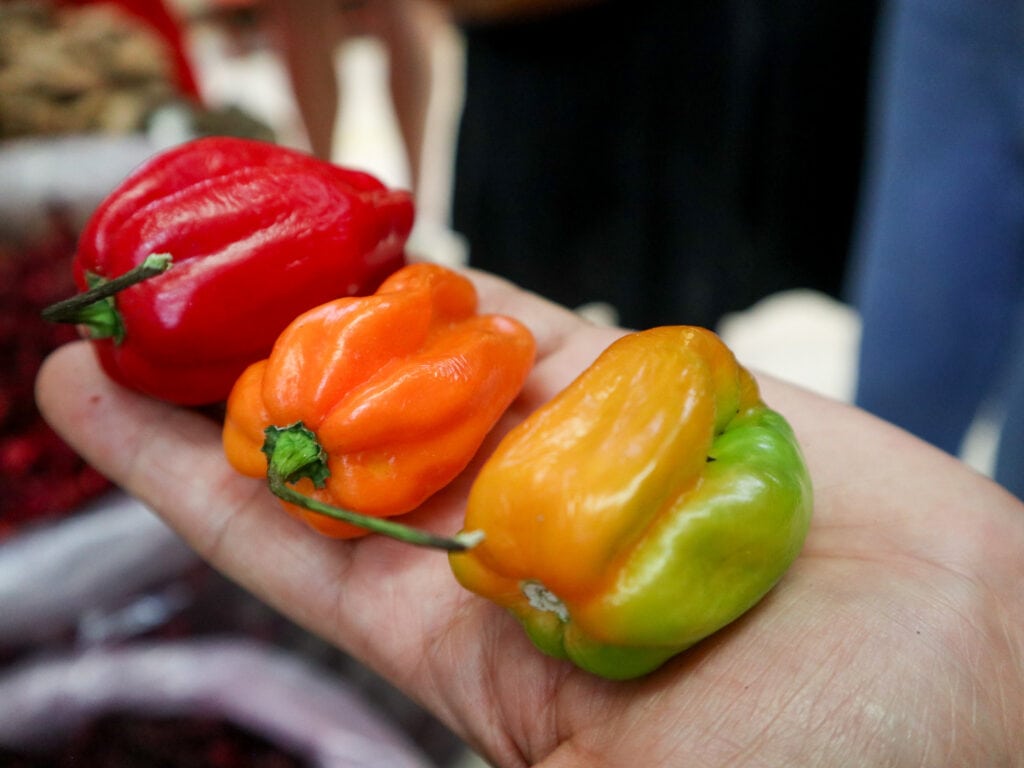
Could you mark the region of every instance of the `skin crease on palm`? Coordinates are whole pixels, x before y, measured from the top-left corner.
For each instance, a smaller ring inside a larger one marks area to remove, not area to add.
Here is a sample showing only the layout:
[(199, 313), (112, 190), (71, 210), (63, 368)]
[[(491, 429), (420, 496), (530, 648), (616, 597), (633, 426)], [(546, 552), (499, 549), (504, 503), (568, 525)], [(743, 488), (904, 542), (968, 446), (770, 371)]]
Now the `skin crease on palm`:
[[(778, 586), (747, 615), (645, 678), (626, 682), (607, 682), (537, 653), (512, 617), (456, 584), (444, 555), (373, 536), (349, 543), (325, 539), (283, 513), (262, 482), (235, 474), (221, 455), (218, 426), (205, 417), (128, 392), (111, 383), (98, 368), (86, 341), (56, 351), (40, 373), (36, 391), (43, 413), (66, 439), (112, 479), (150, 505), (213, 565), (294, 620), (363, 660), (439, 716), (495, 766), (852, 766), (1024, 766), (1024, 505), (960, 463), (858, 410), (758, 376), (765, 401), (789, 418), (804, 449), (815, 487), (815, 516), (803, 553)], [(538, 338), (538, 361), (524, 391), (479, 454), (486, 456), (503, 433), (567, 384), (622, 330), (601, 328), (492, 276), (470, 273), (481, 292), (481, 311), (509, 313), (528, 323)], [(448, 534), (457, 530), (476, 464), (405, 521)]]

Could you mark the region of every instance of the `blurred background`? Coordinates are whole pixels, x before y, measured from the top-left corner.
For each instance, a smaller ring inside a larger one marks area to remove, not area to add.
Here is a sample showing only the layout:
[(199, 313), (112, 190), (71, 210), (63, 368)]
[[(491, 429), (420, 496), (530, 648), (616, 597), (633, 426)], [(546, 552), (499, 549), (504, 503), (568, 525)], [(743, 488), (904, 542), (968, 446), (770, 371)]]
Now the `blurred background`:
[[(443, 726), (356, 662), (311, 638), (208, 571), (142, 506), (120, 494), (49, 432), (33, 405), (31, 381), (45, 353), (74, 334), (40, 322), (39, 309), (74, 292), (68, 267), (79, 231), (91, 212), (134, 166), (162, 149), (201, 135), (226, 134), (278, 142), (375, 175), (415, 193), (417, 216), (408, 250), (417, 257), (489, 269), (600, 321), (638, 328), (670, 323), (700, 324), (719, 330), (744, 364), (841, 400), (855, 401), (862, 322), (851, 287), (870, 152), (884, 14), (882, 2), (816, 3), (805, 0), (637, 4), (620, 0), (345, 0), (171, 0), (161, 2), (1, 2), (0, 13), (0, 575), (0, 753), (5, 765), (43, 765), (37, 754), (121, 746), (130, 739), (157, 749), (192, 738), (187, 765), (285, 765), (292, 757), (313, 765), (474, 765), (477, 760)], [(981, 410), (955, 450), (984, 473), (992, 471), (999, 420)], [(254, 667), (267, 671), (265, 697), (292, 712), (247, 707)], [(327, 699), (343, 714), (311, 731), (302, 718)], [(201, 683), (211, 663), (227, 670), (214, 697)], [(167, 730), (124, 714), (175, 715)], [(68, 715), (47, 732), (55, 700), (67, 703)], [(339, 686), (322, 686), (325, 666)], [(168, 676), (192, 681), (173, 691)], [(115, 681), (128, 668), (129, 689)]]

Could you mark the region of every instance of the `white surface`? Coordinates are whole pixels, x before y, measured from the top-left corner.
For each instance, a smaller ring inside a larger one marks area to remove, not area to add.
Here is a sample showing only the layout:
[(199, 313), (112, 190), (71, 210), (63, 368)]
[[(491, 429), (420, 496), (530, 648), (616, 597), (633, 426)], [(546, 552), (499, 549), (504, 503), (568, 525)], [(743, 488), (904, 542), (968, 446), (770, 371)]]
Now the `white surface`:
[(793, 290), (768, 297), (747, 310), (724, 318), (718, 330), (723, 339), (744, 366), (802, 386), (818, 393), (847, 402), (851, 401), (854, 393), (856, 358), (860, 332), (859, 318), (854, 310), (825, 295), (810, 290)]
[(147, 137), (142, 135), (120, 136), (87, 135), (55, 138), (14, 140), (0, 144), (0, 229), (6, 229), (13, 233), (30, 237), (45, 234), (50, 224), (47, 214), (48, 207), (56, 204), (68, 208), (75, 223), (82, 225), (92, 211), (127, 174), (159, 148)]

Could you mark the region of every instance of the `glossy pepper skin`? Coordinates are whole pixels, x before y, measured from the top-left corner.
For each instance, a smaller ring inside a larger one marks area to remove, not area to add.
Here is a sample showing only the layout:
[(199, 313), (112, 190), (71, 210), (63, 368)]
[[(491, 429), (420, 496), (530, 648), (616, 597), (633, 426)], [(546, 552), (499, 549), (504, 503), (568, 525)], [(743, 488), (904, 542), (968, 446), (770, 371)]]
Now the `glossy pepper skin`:
[(134, 171), (96, 210), (81, 235), (73, 267), (78, 287), (120, 276), (153, 254), (168, 254), (174, 263), (167, 272), (127, 289), (113, 299), (123, 330), (123, 338), (94, 338), (95, 349), (106, 373), (123, 385), (180, 405), (197, 405), (223, 401), (245, 366), (266, 356), (278, 334), (299, 313), (339, 296), (371, 294), (385, 277), (405, 264), (404, 246), (413, 222), (413, 204), (408, 192), (388, 189), (371, 175), (327, 164), (300, 152), (259, 141), (216, 137), (195, 140), (159, 154)]
[[(392, 517), (412, 510), (455, 478), (465, 468), (494, 424), (517, 396), (534, 361), (535, 341), (528, 329), (511, 317), (477, 314), (477, 293), (469, 279), (440, 265), (421, 263), (407, 266), (390, 276), (371, 297), (337, 299), (301, 315), (282, 333), (268, 359), (251, 365), (238, 380), (228, 401), (223, 441), (228, 461), (241, 473), (256, 477), (266, 476), (269, 462), (261, 449), (267, 428), (301, 424), (314, 434), (325, 454), (329, 476), (320, 490), (309, 477), (294, 484), (298, 491), (324, 503), (376, 517)], [(285, 502), (283, 507), (325, 535), (343, 539), (363, 535), (367, 531)]]
[(716, 335), (700, 328), (662, 327), (630, 334), (613, 343), (575, 382), (507, 435), (479, 473), (470, 494), (465, 528), (483, 531), (484, 542), (468, 553), (449, 556), (458, 582), (514, 613), (539, 649), (603, 677), (619, 679), (642, 675), (745, 613), (771, 589), (798, 555), (808, 529), (812, 507), (811, 484), (795, 437), (785, 420), (761, 401), (756, 383)]

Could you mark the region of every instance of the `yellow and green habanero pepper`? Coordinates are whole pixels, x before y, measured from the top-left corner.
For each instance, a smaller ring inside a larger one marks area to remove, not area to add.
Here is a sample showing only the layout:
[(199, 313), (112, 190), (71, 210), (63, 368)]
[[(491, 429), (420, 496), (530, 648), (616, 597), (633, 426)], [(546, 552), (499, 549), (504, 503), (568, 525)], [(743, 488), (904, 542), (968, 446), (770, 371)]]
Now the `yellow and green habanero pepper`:
[(564, 391), (508, 434), (483, 467), (470, 492), (465, 529), (484, 532), (484, 542), (469, 552), (450, 555), (451, 566), (460, 584), (506, 608), (518, 618), (539, 650), (606, 678), (623, 679), (645, 674), (749, 610), (775, 585), (799, 553), (808, 530), (812, 508), (811, 484), (799, 447), (785, 419), (762, 403), (756, 382), (715, 334), (700, 328), (677, 326), (632, 333), (616, 341)]

